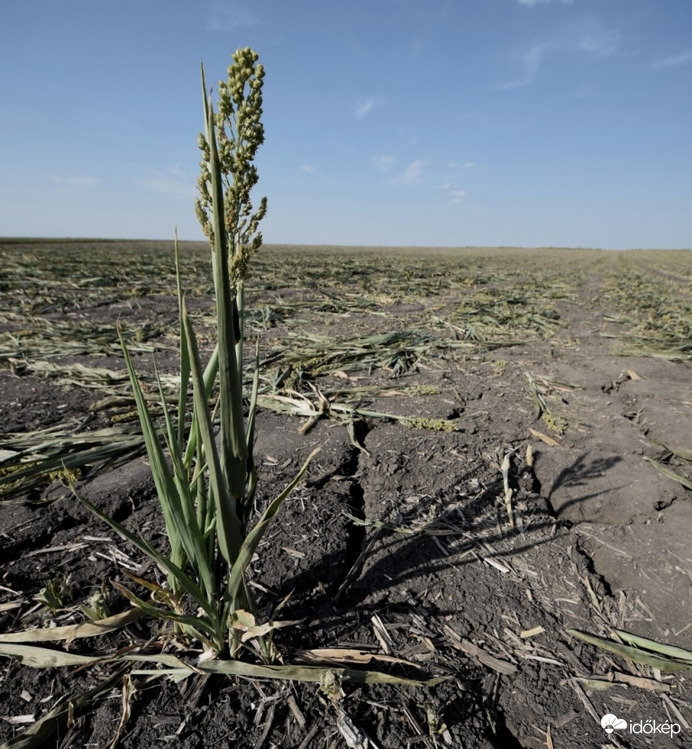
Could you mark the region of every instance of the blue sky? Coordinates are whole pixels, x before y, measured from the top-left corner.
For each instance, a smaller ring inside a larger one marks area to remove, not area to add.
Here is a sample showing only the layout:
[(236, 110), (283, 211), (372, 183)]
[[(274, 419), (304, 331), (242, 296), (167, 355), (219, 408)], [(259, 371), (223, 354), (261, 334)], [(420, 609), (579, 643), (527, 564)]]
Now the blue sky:
[(193, 210), (199, 157), (195, 141), (202, 125), (199, 65), (203, 59), (209, 83), (225, 77), (231, 53), (241, 45), (256, 48), (267, 71), (264, 88), (266, 141), (256, 160), (261, 175), (255, 198), (267, 195), (270, 209), (262, 227), (265, 243), (451, 246), (483, 245), (688, 248), (692, 246), (692, 4), (691, 0), (254, 0), (118, 0), (1, 0), (0, 5), (0, 236), (84, 236), (167, 239), (177, 225), (181, 239), (202, 238)]

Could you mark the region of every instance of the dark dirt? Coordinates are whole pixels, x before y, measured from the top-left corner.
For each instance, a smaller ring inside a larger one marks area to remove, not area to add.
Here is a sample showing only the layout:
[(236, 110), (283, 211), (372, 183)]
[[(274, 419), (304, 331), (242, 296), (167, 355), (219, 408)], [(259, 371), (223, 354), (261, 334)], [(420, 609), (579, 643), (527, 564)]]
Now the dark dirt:
[[(359, 450), (343, 426), (324, 419), (302, 436), (302, 420), (263, 410), (258, 421), (259, 510), (288, 482), (314, 447), (323, 447), (258, 550), (251, 577), (267, 615), (287, 596), (280, 617), (302, 622), (275, 635), (286, 663), (298, 649), (348, 647), (389, 653), (419, 665), (420, 674), (450, 677), (434, 687), (355, 686), (333, 705), (315, 686), (198, 676), (180, 682), (132, 676), (131, 713), (120, 728), (118, 747), (345, 747), (344, 714), (373, 747), (565, 748), (690, 746), (690, 673), (664, 674), (603, 652), (566, 634), (569, 628), (609, 637), (614, 627), (691, 650), (692, 495), (645, 460), (665, 445), (692, 448), (692, 381), (689, 364), (654, 358), (615, 356), (617, 323), (607, 321), (600, 303), (600, 268), (575, 289), (575, 299), (556, 303), (563, 324), (552, 337), (483, 354), (422, 360), (394, 384), (435, 386), (438, 395), (372, 397), (370, 410), (433, 418), (469, 417), (453, 432), (426, 431), (376, 417), (358, 423)], [(87, 511), (57, 482), (0, 507), (0, 538), (3, 560), (0, 587), (0, 632), (78, 621), (78, 607), (111, 579), (123, 580), (122, 567), (144, 573), (147, 561)], [(27, 727), (16, 716), (40, 717), (61, 701), (73, 699), (113, 673), (111, 668), (35, 670), (12, 659), (0, 660), (0, 741), (10, 742)], [(94, 392), (4, 368), (0, 373), (0, 430), (10, 434), (87, 415)], [(163, 524), (146, 462), (142, 457), (80, 482), (79, 491), (117, 519), (163, 548)], [(304, 329), (336, 336), (361, 335), (414, 326), (428, 312), (452, 301), (432, 297), (413, 303), (311, 320), (306, 313)], [(44, 744), (57, 747), (106, 747), (119, 732), (123, 687), (121, 682)], [(525, 373), (553, 382), (550, 404), (568, 424), (561, 437), (536, 420)], [(138, 622), (115, 636), (71, 642), (72, 652), (103, 653), (146, 639), (159, 625)], [(630, 721), (676, 722), (683, 730), (677, 737), (603, 732), (599, 720), (609, 712)], [(33, 599), (48, 580), (69, 576), (69, 605), (51, 615)], [(173, 299), (137, 306), (140, 321), (176, 313)], [(509, 527), (500, 462), (509, 451), (514, 528)], [(93, 309), (104, 323), (128, 325), (121, 301)], [(391, 380), (391, 371), (354, 373), (358, 386)], [(280, 290), (261, 292), (262, 305), (289, 294)], [(286, 334), (281, 320), (268, 333), (274, 341)], [(525, 463), (528, 444), (535, 454), (532, 468)], [(125, 604), (109, 589), (114, 610)]]

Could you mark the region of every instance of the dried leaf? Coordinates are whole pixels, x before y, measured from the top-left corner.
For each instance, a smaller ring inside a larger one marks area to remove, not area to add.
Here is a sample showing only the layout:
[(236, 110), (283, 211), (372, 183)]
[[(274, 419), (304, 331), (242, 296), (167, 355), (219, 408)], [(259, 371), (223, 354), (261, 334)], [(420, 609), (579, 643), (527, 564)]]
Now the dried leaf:
[(96, 621), (85, 621), (77, 624), (51, 628), (31, 629), (17, 632), (0, 634), (0, 642), (47, 642), (63, 640), (70, 640), (107, 634), (128, 625), (141, 617), (144, 612), (138, 608), (131, 608), (122, 613)]
[(541, 440), (549, 446), (556, 447), (561, 446), (557, 441), (550, 437), (530, 427), (529, 431), (536, 437)]

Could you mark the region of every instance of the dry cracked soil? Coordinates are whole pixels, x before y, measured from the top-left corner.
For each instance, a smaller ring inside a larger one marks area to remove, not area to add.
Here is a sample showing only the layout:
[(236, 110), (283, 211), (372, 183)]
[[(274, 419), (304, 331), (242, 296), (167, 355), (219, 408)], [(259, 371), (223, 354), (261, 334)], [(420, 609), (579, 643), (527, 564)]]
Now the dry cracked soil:
[[(574, 638), (567, 629), (609, 637), (618, 629), (684, 648), (692, 648), (690, 608), (692, 493), (648, 462), (663, 447), (692, 448), (692, 381), (689, 363), (615, 354), (622, 323), (610, 320), (600, 298), (603, 265), (584, 275), (572, 298), (555, 302), (561, 324), (551, 336), (478, 354), (418, 357), (408, 370), (339, 371), (312, 381), (323, 393), (343, 385), (374, 388), (363, 400), (369, 411), (425, 419), (455, 419), (453, 431), (417, 428), (414, 422), (371, 416), (356, 419), (351, 428), (325, 415), (303, 434), (304, 419), (262, 408), (258, 420), (259, 510), (288, 482), (314, 447), (322, 448), (258, 550), (250, 577), (267, 617), (281, 600), (280, 618), (299, 622), (276, 633), (277, 646), (287, 663), (311, 648), (343, 648), (405, 660), (408, 675), (446, 677), (434, 687), (347, 685), (339, 700), (331, 700), (315, 685), (196, 675), (180, 682), (144, 676), (122, 677), (83, 711), (77, 698), (113, 674), (113, 667), (36, 669), (13, 658), (0, 660), (0, 740), (12, 746), (32, 723), (64, 700), (77, 701), (71, 718), (44, 739), (49, 747), (123, 747), (427, 747), (501, 748), (690, 747), (690, 676), (684, 671), (670, 674), (625, 659)], [(126, 606), (107, 581), (124, 579), (123, 568), (154, 576), (143, 557), (85, 509), (59, 481), (1, 503), (1, 633), (76, 621), (79, 606), (104, 587), (114, 612)], [(87, 418), (95, 391), (13, 368), (0, 369), (0, 426), (5, 437), (75, 418)], [(163, 523), (146, 459), (141, 455), (107, 471), (84, 473), (78, 490), (129, 528), (162, 544)], [(312, 319), (307, 313), (301, 330), (341, 339), (407, 329), (455, 300), (436, 297)], [(144, 320), (176, 315), (174, 298), (141, 296), (126, 309), (120, 302), (79, 309), (79, 314), (128, 325), (128, 313)], [(159, 625), (140, 621), (113, 635), (56, 645), (79, 653), (103, 653), (142, 644)], [(48, 580), (67, 580), (70, 603), (52, 614), (34, 600)], [(537, 415), (527, 372), (565, 427), (554, 432)], [(606, 733), (599, 722), (608, 713), (626, 721), (628, 728)], [(678, 726), (679, 735), (645, 733), (646, 722)], [(268, 328), (267, 340), (288, 340), (284, 319)], [(249, 301), (267, 305), (288, 292), (266, 290)], [(508, 454), (509, 509), (501, 466)], [(115, 367), (109, 358), (80, 360)], [(175, 368), (161, 353), (160, 366)]]

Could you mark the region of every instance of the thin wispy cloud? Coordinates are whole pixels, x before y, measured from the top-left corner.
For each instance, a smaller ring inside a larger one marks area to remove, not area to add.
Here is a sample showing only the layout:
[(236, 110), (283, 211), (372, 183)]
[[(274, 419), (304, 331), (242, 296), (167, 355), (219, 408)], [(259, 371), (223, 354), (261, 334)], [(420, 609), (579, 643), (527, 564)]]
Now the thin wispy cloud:
[(172, 177), (160, 176), (139, 180), (136, 182), (141, 186), (154, 192), (170, 195), (177, 195), (181, 196), (189, 193), (189, 189), (173, 178)]
[(169, 195), (186, 196), (190, 195), (193, 191), (190, 185), (190, 181), (186, 179), (183, 171), (179, 165), (174, 165), (164, 172), (158, 171), (154, 172), (151, 176), (137, 180), (136, 184), (153, 192)]
[(376, 155), (371, 158), (371, 163), (377, 170), (382, 171), (387, 171), (392, 168), (397, 159), (391, 155), (382, 155)]
[(605, 58), (616, 54), (620, 48), (621, 35), (618, 29), (607, 29), (594, 19), (586, 19), (573, 23), (554, 36), (534, 44), (517, 56), (522, 72), (515, 78), (491, 87), (497, 90), (509, 90), (527, 86), (535, 80), (541, 68), (548, 60), (561, 55), (584, 55), (591, 58)]
[(412, 147), (418, 143), (418, 137), (415, 132), (410, 128), (399, 128), (399, 135), (401, 139), (407, 147)]
[(419, 184), (423, 181), (423, 170), (427, 162), (423, 160), (414, 160), (413, 162), (409, 163), (404, 172), (394, 177), (390, 180), (390, 184), (397, 186), (411, 186)]
[(316, 180), (321, 181), (331, 182), (330, 178), (324, 175), (326, 174), (318, 168), (311, 164), (304, 163), (299, 165), (298, 168), (301, 172), (307, 175), (311, 178)]
[(81, 187), (91, 187), (100, 183), (100, 179), (90, 176), (83, 175), (75, 176), (61, 176), (51, 175), (47, 179), (53, 183), (63, 185)]
[(210, 7), (207, 28), (208, 31), (228, 31), (240, 28), (246, 28), (254, 26), (259, 23), (259, 19), (255, 14), (236, 3), (220, 4), (222, 3), (215, 3)]
[(356, 118), (360, 120), (370, 113), (374, 109), (384, 104), (384, 100), (376, 98), (369, 98), (364, 100), (358, 100), (354, 108), (354, 114)]
[(467, 193), (466, 191), (455, 186), (451, 182), (447, 182), (439, 186), (439, 189), (446, 192), (450, 203), (458, 203), (462, 202)]
[(590, 84), (586, 84), (578, 88), (571, 96), (576, 99), (582, 100), (597, 99), (603, 99), (604, 95), (599, 88), (597, 84), (591, 83)]
[(671, 67), (687, 64), (692, 62), (692, 49), (688, 49), (677, 55), (659, 60), (653, 64), (653, 68), (656, 69)]
[(536, 44), (520, 56), (520, 62), (523, 68), (522, 74), (517, 78), (492, 86), (498, 90), (510, 90), (523, 87), (529, 85), (535, 78), (542, 63), (546, 58), (555, 48), (554, 43), (550, 41), (539, 44)]
[(609, 57), (617, 52), (620, 41), (620, 33), (615, 30), (598, 29), (595, 33), (587, 34), (581, 38), (577, 46), (577, 51), (584, 52), (599, 57)]

